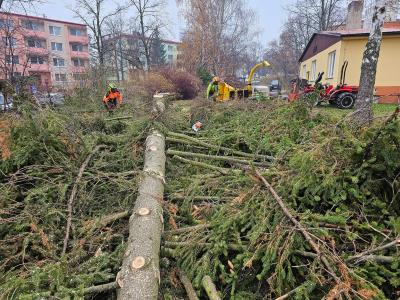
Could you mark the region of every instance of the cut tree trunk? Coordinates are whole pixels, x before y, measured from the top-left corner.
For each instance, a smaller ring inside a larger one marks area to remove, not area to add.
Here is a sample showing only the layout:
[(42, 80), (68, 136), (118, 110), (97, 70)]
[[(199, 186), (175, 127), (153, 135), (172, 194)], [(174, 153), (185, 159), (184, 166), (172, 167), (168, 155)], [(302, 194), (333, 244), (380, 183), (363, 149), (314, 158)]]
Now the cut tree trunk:
[(128, 246), (124, 256), (122, 267), (117, 277), (117, 281), (120, 286), (120, 290), (118, 294), (118, 299), (123, 300), (134, 300), (157, 299), (160, 278), (159, 271), (159, 256), (161, 240), (161, 236), (163, 228), (162, 209), (162, 204), (164, 189), (165, 159), (165, 141), (164, 136), (155, 131), (147, 138), (146, 147), (144, 173), (144, 177), (139, 187), (139, 194), (135, 204), (134, 211), (130, 218)]
[[(144, 165), (144, 176), (142, 181), (139, 186), (138, 196), (135, 203), (134, 210), (130, 218), (129, 225), (129, 234), (127, 250), (124, 255), (121, 271), (117, 275), (117, 282), (120, 288), (117, 294), (117, 299), (122, 300), (154, 300), (158, 299), (158, 292), (160, 280), (159, 257), (160, 253), (161, 237), (163, 229), (163, 212), (162, 207), (165, 179), (165, 164), (166, 160), (165, 149), (165, 136), (154, 130), (146, 139), (146, 145)], [(159, 105), (164, 100), (159, 100), (154, 103), (154, 110), (161, 114), (165, 108), (165, 105)]]
[(382, 29), (386, 13), (386, 8), (384, 4), (382, 5), (377, 5), (373, 8), (375, 9), (372, 22), (372, 27), (366, 47), (363, 56), (359, 86), (359, 90), (356, 101), (356, 110), (353, 116), (355, 122), (360, 126), (364, 125), (371, 122), (373, 118), (372, 105), (373, 101), (377, 67), (382, 39)]

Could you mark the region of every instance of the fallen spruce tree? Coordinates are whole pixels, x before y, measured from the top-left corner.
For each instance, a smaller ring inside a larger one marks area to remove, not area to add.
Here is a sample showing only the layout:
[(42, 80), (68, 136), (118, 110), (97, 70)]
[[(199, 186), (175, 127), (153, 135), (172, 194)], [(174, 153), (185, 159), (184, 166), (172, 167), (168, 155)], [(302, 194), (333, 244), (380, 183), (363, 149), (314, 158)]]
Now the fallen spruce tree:
[[(360, 131), (321, 110), (311, 110), (301, 103), (290, 105), (275, 103), (256, 105), (252, 103), (194, 107), (193, 116), (205, 120), (204, 132), (196, 136), (178, 133), (184, 130), (184, 120), (175, 120), (174, 132), (167, 134), (169, 159), (167, 173), (167, 193), (169, 201), (169, 229), (164, 236), (163, 251), (190, 279), (199, 296), (207, 295), (212, 299), (392, 299), (399, 296), (400, 275), (399, 268), (400, 232), (399, 221), (400, 127), (397, 115), (387, 116), (388, 122), (378, 122), (366, 130)], [(259, 166), (266, 156), (273, 156), (272, 165)], [(175, 267), (165, 271), (172, 278), (180, 274)], [(164, 291), (174, 290), (174, 284), (164, 281)], [(238, 152), (252, 153), (252, 159), (244, 164), (247, 155), (240, 157)], [(187, 157), (183, 159), (176, 156), (183, 153)]]
[[(379, 299), (396, 298), (399, 292), (399, 186), (400, 158), (399, 143), (400, 131), (398, 117), (380, 119), (370, 128), (356, 131), (344, 121), (330, 116), (323, 110), (312, 110), (301, 104), (243, 102), (239, 103), (215, 104), (199, 101), (189, 112), (186, 104), (174, 105), (161, 115), (157, 129), (166, 136), (168, 158), (166, 168), (166, 192), (160, 202), (164, 210), (165, 230), (161, 243), (160, 298), (261, 299), (317, 299), (326, 298)], [(118, 274), (128, 248), (128, 217), (135, 212), (138, 185), (143, 177), (143, 156), (150, 124), (148, 116), (131, 116), (132, 108), (127, 107), (111, 117), (94, 112), (74, 114), (47, 110), (22, 115), (12, 128), (10, 143), (12, 156), (1, 164), (1, 215), (0, 276), (0, 294), (10, 298), (30, 299), (41, 298), (84, 298), (115, 299), (121, 281)], [(197, 120), (203, 121), (204, 129), (195, 135), (189, 132), (190, 125)], [(70, 233), (66, 242), (69, 214), (71, 218)], [(128, 259), (130, 263), (144, 261)], [(72, 197), (75, 185), (76, 195)]]
[[(0, 240), (0, 294), (2, 299), (39, 299), (56, 298), (61, 299), (91, 297), (99, 293), (108, 298), (114, 296), (116, 285), (115, 279), (120, 267), (128, 231), (127, 223), (135, 201), (143, 162), (142, 149), (143, 134), (147, 132), (148, 117), (136, 114), (134, 119), (127, 122), (117, 121), (105, 122), (107, 116), (98, 109), (94, 112), (74, 113), (74, 106), (67, 105), (59, 109), (22, 107), (21, 114), (15, 118), (10, 133), (10, 159), (0, 162)], [(132, 107), (128, 104), (116, 114), (120, 116), (130, 114)]]

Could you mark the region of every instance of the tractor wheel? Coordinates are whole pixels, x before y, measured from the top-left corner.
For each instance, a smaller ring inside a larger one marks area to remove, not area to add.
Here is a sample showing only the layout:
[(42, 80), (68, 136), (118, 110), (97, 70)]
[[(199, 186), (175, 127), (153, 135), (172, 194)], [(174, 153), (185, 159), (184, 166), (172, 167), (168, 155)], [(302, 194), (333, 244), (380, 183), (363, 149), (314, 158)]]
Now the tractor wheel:
[(350, 109), (354, 106), (356, 97), (352, 93), (347, 92), (340, 94), (337, 98), (337, 106), (342, 109)]

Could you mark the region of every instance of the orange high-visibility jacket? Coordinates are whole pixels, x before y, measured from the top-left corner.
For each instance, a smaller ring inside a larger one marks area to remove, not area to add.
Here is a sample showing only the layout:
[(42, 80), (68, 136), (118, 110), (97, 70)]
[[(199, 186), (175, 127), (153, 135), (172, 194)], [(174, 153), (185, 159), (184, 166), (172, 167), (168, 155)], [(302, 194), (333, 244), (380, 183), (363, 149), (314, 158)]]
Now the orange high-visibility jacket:
[(105, 103), (109, 102), (107, 101), (113, 101), (111, 100), (117, 99), (119, 104), (123, 103), (122, 102), (122, 97), (121, 93), (117, 90), (116, 92), (108, 91), (106, 95), (104, 96), (103, 101)]

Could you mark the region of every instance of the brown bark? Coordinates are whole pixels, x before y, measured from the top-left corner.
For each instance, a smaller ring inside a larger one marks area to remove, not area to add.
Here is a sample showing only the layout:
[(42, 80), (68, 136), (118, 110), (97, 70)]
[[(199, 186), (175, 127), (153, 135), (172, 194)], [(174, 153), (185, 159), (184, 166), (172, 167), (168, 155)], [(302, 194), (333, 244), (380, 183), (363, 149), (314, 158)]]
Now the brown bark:
[(182, 270), (178, 269), (177, 271), (180, 279), (185, 288), (189, 300), (199, 300), (198, 296), (197, 295), (189, 278), (188, 277)]
[(373, 16), (372, 27), (366, 47), (363, 56), (359, 86), (359, 90), (355, 105), (356, 106), (356, 110), (353, 116), (355, 122), (360, 126), (364, 125), (371, 122), (373, 118), (372, 105), (374, 97), (374, 90), (376, 77), (377, 67), (382, 39), (382, 29), (386, 13), (386, 7), (384, 6), (375, 6), (375, 10)]

